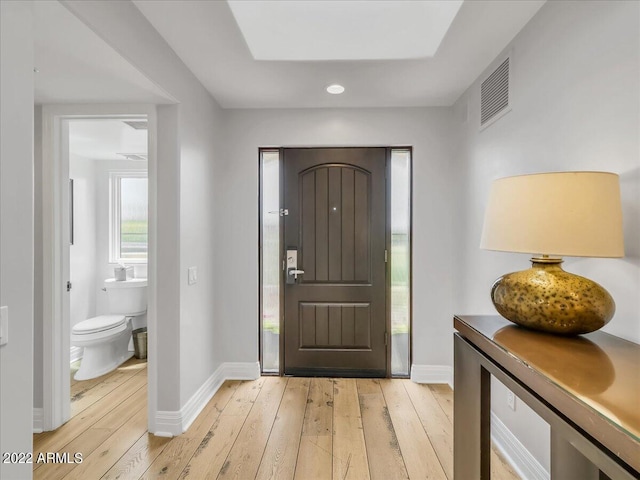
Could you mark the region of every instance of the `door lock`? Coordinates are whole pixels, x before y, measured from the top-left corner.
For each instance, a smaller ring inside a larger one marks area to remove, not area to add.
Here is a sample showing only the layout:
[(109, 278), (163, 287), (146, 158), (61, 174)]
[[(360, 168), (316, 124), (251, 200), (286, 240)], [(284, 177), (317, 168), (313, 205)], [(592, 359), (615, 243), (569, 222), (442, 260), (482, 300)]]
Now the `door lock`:
[(298, 252), (296, 248), (289, 247), (286, 251), (286, 269), (287, 273), (286, 282), (288, 284), (297, 284), (298, 275), (304, 274), (304, 270), (298, 269)]

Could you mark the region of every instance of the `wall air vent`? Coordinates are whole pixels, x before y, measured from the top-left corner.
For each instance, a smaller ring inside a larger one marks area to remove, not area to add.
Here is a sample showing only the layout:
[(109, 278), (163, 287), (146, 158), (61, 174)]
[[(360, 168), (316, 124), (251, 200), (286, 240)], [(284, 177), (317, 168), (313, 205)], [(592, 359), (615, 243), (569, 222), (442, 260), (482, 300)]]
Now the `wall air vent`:
[(508, 56), (481, 84), (480, 90), (481, 106), (480, 123), (481, 129), (487, 126), (500, 118), (511, 109), (510, 100), (510, 60)]
[(148, 129), (148, 125), (147, 120), (131, 120), (127, 121), (122, 122), (137, 130), (146, 130)]

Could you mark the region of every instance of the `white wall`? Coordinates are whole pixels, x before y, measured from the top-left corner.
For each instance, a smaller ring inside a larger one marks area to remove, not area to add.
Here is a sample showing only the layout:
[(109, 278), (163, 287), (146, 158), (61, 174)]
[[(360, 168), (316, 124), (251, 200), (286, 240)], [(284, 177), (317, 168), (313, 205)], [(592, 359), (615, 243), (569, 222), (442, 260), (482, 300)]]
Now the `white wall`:
[(78, 323), (96, 315), (96, 270), (97, 266), (96, 257), (97, 228), (98, 220), (96, 213), (96, 175), (93, 160), (70, 153), (69, 164), (69, 177), (74, 180), (74, 243), (70, 247), (70, 280), (72, 284), (72, 289), (70, 293), (70, 330)]
[[(32, 4), (25, 2), (1, 1), (0, 6), (0, 102), (2, 106), (0, 110), (0, 304), (9, 307), (9, 342), (0, 348), (0, 452), (32, 452), (33, 398), (33, 299), (34, 291), (33, 254), (34, 250), (33, 207), (33, 141), (34, 121)], [(32, 466), (28, 464), (7, 464), (0, 461), (0, 478), (31, 478)]]
[[(474, 314), (495, 313), (488, 296), (492, 282), (503, 273), (528, 268), (528, 256), (478, 250), (485, 205), (491, 181), (499, 177), (536, 172), (567, 170), (603, 170), (620, 174), (623, 207), (626, 254), (625, 259), (566, 259), (564, 266), (566, 270), (594, 279), (610, 291), (617, 304), (617, 314), (603, 330), (640, 343), (640, 305), (638, 299), (640, 288), (640, 157), (639, 152), (640, 110), (640, 40), (639, 36), (640, 4), (636, 2), (583, 2), (561, 1), (546, 3), (506, 50), (511, 50), (513, 110), (484, 131), (479, 132), (479, 81), (470, 87), (454, 106), (460, 136), (457, 140), (455, 190), (459, 192), (455, 227), (457, 271), (453, 297), (456, 312)], [(548, 428), (524, 405), (513, 412), (506, 408), (506, 391), (496, 381), (493, 407), (504, 423), (548, 469)]]
[[(150, 276), (155, 269), (157, 281), (157, 332), (149, 331), (157, 343), (158, 396), (158, 411), (178, 411), (220, 365), (222, 357), (214, 347), (218, 321), (214, 314), (214, 276), (219, 274), (213, 262), (215, 224), (212, 209), (215, 194), (212, 165), (219, 159), (223, 140), (221, 123), (222, 111), (209, 94), (133, 4), (129, 2), (62, 2), (66, 7), (126, 58), (142, 73), (180, 103), (158, 107), (158, 126), (157, 257), (157, 265), (150, 265)], [(190, 265), (198, 267), (198, 284), (187, 286), (187, 269)]]
[(258, 352), (258, 148), (272, 146), (413, 146), (413, 241), (413, 318), (414, 364), (452, 365), (452, 319), (451, 278), (453, 198), (451, 160), (451, 109), (445, 108), (396, 109), (228, 110), (227, 127), (227, 153), (224, 160), (216, 164), (216, 186), (215, 217), (219, 223), (216, 241), (216, 317), (221, 319), (217, 346), (226, 361), (256, 362)]

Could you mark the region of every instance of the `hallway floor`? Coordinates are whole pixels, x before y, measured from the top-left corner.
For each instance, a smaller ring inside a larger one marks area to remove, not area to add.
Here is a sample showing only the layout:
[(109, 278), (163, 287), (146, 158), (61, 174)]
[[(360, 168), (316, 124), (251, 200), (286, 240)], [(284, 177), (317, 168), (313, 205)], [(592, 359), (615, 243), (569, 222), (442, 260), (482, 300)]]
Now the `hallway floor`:
[[(410, 478), (453, 479), (452, 434), (453, 396), (449, 386), (415, 384), (408, 380), (386, 380), (264, 377), (254, 381), (228, 381), (223, 385), (186, 433), (172, 439), (155, 437), (147, 433), (146, 385), (146, 363), (132, 359), (115, 371), (96, 380), (72, 383), (72, 419), (55, 432), (34, 435), (34, 457), (40, 452), (56, 452), (83, 453), (82, 464), (34, 464), (34, 479), (125, 479), (186, 478), (198, 480), (208, 478), (267, 479), (322, 479), (367, 478), (384, 480)], [(492, 452), (492, 480), (502, 480), (519, 478), (497, 453)]]

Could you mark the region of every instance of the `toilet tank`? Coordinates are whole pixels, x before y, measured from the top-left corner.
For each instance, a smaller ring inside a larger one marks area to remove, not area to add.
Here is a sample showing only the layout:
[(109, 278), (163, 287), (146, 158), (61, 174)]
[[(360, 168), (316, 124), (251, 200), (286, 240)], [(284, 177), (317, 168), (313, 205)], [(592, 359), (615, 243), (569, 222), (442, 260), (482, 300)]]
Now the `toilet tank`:
[(107, 293), (109, 309), (109, 313), (130, 316), (140, 315), (146, 312), (147, 308), (147, 279), (131, 279), (124, 281), (117, 281), (112, 278), (105, 280), (104, 285)]

